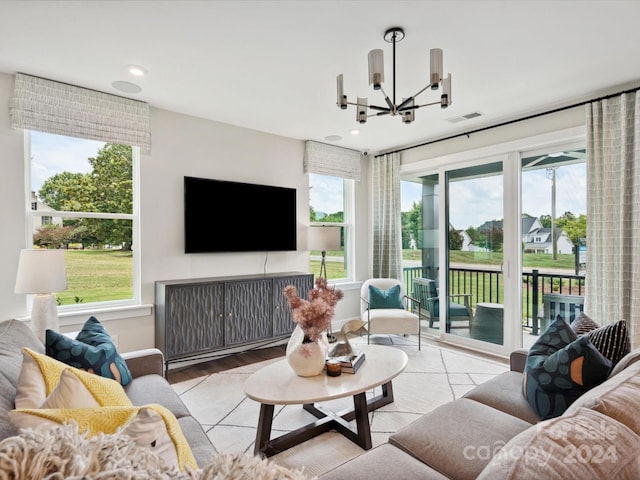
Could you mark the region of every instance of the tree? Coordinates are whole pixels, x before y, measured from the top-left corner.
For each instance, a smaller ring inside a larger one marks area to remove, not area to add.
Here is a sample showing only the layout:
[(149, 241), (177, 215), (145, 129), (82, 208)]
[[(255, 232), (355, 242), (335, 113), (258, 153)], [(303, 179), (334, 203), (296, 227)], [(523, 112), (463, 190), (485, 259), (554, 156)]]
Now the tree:
[(461, 250), (463, 243), (463, 237), (461, 233), (457, 230), (453, 228), (449, 228), (449, 250)]
[(581, 214), (577, 217), (570, 212), (565, 212), (557, 221), (557, 226), (563, 229), (570, 239), (574, 246), (581, 245), (582, 239), (586, 238), (586, 215)]
[[(46, 180), (38, 193), (43, 202), (58, 211), (114, 213), (133, 213), (132, 168), (132, 146), (113, 144), (107, 144), (99, 150), (97, 156), (87, 159), (93, 170), (87, 174), (64, 172), (55, 175)], [(64, 227), (84, 228), (77, 232), (75, 236), (82, 239), (83, 246), (88, 242), (100, 245), (109, 244), (122, 246), (125, 250), (130, 250), (132, 241), (132, 221), (126, 220), (82, 218), (64, 220)]]
[(412, 238), (416, 240), (418, 248), (422, 248), (423, 244), (422, 239), (422, 201), (413, 202), (411, 210), (401, 213), (402, 245), (403, 249), (407, 249)]
[(539, 218), (539, 220), (542, 225), (542, 227), (547, 228), (551, 228), (552, 220), (551, 215), (541, 215)]

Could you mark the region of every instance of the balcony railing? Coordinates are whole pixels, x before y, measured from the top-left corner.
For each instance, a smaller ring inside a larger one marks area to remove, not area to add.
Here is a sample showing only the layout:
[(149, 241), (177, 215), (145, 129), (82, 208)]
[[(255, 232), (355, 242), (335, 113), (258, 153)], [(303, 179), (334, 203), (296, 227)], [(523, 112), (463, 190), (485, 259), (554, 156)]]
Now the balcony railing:
[[(576, 275), (556, 273), (541, 273), (538, 269), (534, 269), (530, 272), (522, 272), (522, 310), (523, 314), (522, 323), (523, 327), (530, 329), (532, 334), (537, 335), (539, 331), (543, 294), (550, 293), (584, 296), (585, 290), (585, 277), (581, 275)], [(457, 267), (449, 269), (450, 294), (471, 294), (471, 305), (474, 310), (478, 302), (504, 303), (503, 273), (499, 270), (462, 268)], [(405, 290), (409, 295), (413, 295), (413, 279), (417, 277), (433, 278), (437, 277), (430, 267), (408, 267), (403, 269)]]

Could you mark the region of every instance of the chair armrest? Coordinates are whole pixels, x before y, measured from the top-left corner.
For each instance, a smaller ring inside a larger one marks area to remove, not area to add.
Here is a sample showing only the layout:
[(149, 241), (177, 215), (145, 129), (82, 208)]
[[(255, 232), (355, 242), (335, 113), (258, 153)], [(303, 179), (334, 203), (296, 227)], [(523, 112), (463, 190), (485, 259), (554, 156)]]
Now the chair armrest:
[(525, 366), (528, 353), (528, 349), (521, 348), (515, 350), (511, 352), (510, 357), (510, 370), (519, 372), (523, 373), (525, 369)]
[(148, 374), (157, 374), (163, 377), (164, 373), (164, 357), (161, 351), (156, 348), (151, 348), (130, 352), (120, 353), (125, 361), (131, 373), (133, 378), (139, 377)]

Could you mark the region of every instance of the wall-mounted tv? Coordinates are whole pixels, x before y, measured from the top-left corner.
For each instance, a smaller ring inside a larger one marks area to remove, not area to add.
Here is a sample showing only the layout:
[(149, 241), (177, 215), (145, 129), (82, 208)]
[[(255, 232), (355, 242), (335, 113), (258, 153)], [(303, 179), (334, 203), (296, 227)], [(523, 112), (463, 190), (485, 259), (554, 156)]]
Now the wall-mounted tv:
[(295, 251), (297, 246), (296, 188), (290, 188), (184, 176), (184, 225), (185, 253)]

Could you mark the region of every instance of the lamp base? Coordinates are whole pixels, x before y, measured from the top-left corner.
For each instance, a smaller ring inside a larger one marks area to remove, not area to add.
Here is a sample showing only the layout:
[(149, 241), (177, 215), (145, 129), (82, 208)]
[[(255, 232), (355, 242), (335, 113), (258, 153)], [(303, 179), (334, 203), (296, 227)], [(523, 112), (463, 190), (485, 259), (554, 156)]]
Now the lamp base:
[(59, 322), (55, 295), (51, 294), (38, 294), (34, 296), (31, 315), (31, 328), (38, 337), (44, 344), (45, 341), (46, 329), (59, 330)]

